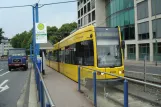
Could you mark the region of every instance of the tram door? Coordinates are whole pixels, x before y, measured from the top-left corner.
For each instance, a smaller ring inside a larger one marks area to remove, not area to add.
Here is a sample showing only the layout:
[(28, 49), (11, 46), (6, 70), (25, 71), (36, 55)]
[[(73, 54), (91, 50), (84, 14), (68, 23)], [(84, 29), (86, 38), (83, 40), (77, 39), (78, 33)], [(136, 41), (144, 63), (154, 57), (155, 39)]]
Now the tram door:
[(59, 66), (58, 64), (59, 68), (58, 66), (59, 72), (60, 72), (64, 74), (64, 53), (65, 49), (61, 49), (59, 52)]

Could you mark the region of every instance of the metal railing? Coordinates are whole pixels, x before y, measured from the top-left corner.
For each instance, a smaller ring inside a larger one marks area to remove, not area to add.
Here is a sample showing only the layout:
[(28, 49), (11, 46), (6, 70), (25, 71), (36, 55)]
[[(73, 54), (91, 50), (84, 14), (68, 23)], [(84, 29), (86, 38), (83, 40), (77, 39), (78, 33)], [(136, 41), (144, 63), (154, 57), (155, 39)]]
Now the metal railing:
[(47, 88), (43, 79), (43, 78), (41, 74), (41, 70), (40, 72), (41, 68), (41, 61), (38, 60), (37, 64), (36, 62), (34, 62), (35, 74), (36, 83), (38, 92), (38, 100), (40, 104), (40, 107), (56, 107), (52, 100)]
[(160, 88), (161, 90), (161, 85), (159, 85), (152, 83), (144, 81), (134, 79), (126, 77), (124, 77), (111, 73), (99, 71), (85, 67), (81, 66), (79, 66), (78, 69), (78, 91), (81, 92), (81, 68), (84, 68), (89, 70), (92, 71), (93, 77), (92, 76), (93, 82), (93, 87), (92, 85), (93, 89), (93, 93), (94, 99), (93, 98), (94, 107), (97, 107), (97, 94), (96, 96), (97, 91), (96, 84), (97, 86), (96, 82), (97, 84), (97, 72), (106, 74), (112, 76), (117, 77), (123, 79), (124, 79), (124, 107), (128, 107), (128, 81), (130, 81), (142, 84), (147, 85), (154, 87)]

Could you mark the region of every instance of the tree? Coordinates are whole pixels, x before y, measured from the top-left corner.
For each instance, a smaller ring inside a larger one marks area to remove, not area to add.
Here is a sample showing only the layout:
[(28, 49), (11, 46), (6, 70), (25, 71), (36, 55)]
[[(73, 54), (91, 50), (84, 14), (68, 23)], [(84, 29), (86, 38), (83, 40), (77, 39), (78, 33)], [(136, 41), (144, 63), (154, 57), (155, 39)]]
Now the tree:
[[(67, 23), (62, 25), (59, 29), (55, 26), (48, 26), (47, 29), (47, 37), (49, 41), (53, 44), (57, 43), (59, 41), (65, 37), (69, 35), (70, 32), (77, 28), (77, 23), (73, 22), (74, 23)], [(19, 34), (17, 34), (11, 39), (11, 43), (14, 48), (26, 48), (28, 51), (30, 47), (30, 45), (32, 42), (32, 30), (28, 31), (25, 31)]]
[(71, 32), (77, 28), (77, 23), (75, 22), (71, 23), (68, 23), (64, 24), (59, 28), (58, 32), (60, 33), (59, 38), (62, 39), (69, 35), (70, 33)]
[(4, 32), (2, 28), (0, 28), (0, 43), (1, 45), (1, 40), (4, 38), (3, 35)]

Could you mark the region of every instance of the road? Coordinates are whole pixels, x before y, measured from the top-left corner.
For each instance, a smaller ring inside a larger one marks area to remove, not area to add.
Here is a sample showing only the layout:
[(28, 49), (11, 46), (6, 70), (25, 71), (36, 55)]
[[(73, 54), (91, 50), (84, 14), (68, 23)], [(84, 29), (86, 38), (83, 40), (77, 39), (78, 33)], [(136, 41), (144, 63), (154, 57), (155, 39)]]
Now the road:
[[(142, 64), (138, 65), (140, 64), (132, 64), (134, 65), (126, 63), (125, 66), (125, 71), (129, 71), (140, 72), (144, 72), (144, 65)], [(161, 67), (155, 66), (148, 66), (147, 64), (146, 69), (147, 73), (157, 74), (161, 74)]]
[(1, 92), (1, 89), (0, 92), (0, 107), (15, 107), (17, 106), (17, 102), (21, 94), (21, 92), (27, 79), (29, 73), (29, 69), (28, 71), (19, 71), (21, 70), (17, 71), (8, 71), (7, 61), (0, 61), (0, 88), (3, 87), (1, 86), (6, 87), (4, 91)]

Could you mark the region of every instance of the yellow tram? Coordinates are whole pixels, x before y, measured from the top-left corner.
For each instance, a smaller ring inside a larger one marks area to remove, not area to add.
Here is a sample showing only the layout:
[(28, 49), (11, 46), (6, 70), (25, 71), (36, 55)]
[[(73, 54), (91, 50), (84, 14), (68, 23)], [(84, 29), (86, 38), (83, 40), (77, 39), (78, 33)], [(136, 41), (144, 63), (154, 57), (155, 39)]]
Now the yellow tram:
[[(83, 72), (85, 77), (92, 78), (92, 75), (87, 76), (91, 70), (88, 70), (91, 69), (103, 72), (107, 72), (115, 74), (120, 76), (124, 76), (124, 67), (123, 50), (122, 52), (124, 42), (121, 41), (121, 37), (120, 28), (95, 27), (92, 25), (85, 27), (78, 30), (54, 45), (53, 50), (48, 50), (48, 54), (47, 63), (48, 66), (65, 75), (75, 81), (78, 81), (78, 66), (81, 66), (89, 69), (81, 69), (81, 72)], [(116, 79), (117, 77), (112, 76), (102, 73), (97, 72), (97, 79), (103, 80), (112, 79)]]

